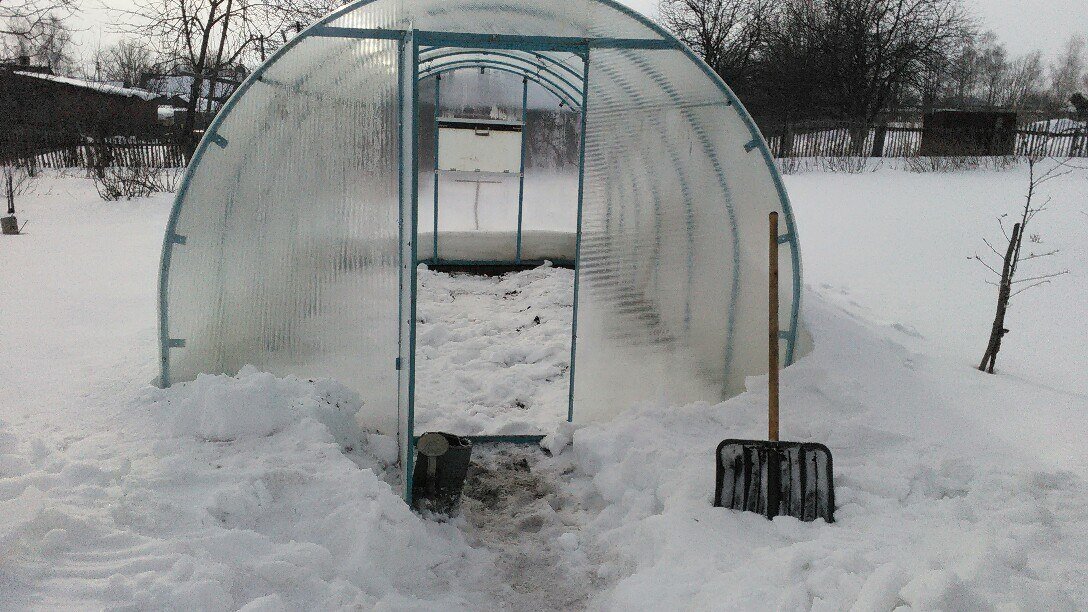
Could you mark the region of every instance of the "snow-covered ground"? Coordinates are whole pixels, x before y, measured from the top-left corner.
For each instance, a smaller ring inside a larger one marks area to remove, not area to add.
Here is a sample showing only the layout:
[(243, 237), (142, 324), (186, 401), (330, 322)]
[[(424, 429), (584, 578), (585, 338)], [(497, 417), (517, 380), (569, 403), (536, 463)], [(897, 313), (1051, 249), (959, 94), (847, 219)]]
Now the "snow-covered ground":
[[(103, 204), (84, 178), (50, 178), (20, 204), (28, 235), (0, 238), (0, 592), (0, 609), (46, 608), (201, 609), (497, 609), (1023, 609), (1071, 610), (1088, 608), (1088, 352), (1082, 339), (1088, 336), (1088, 173), (1079, 172), (1049, 184), (1055, 202), (1036, 222), (1043, 243), (1062, 252), (1051, 263), (1072, 273), (1016, 298), (997, 377), (976, 372), (993, 306), (983, 267), (967, 259), (998, 231), (993, 217), (1017, 207), (1027, 174), (1018, 170), (916, 175), (889, 169), (858, 175), (812, 173), (786, 177), (797, 213), (806, 274), (805, 316), (817, 348), (783, 374), (783, 437), (823, 442), (835, 453), (839, 522), (830, 525), (711, 509), (713, 447), (724, 437), (761, 437), (765, 426), (766, 379), (750, 378), (749, 392), (718, 405), (669, 406), (657, 401), (634, 407), (614, 421), (560, 432), (548, 441), (552, 454), (510, 447), (481, 450), (462, 517), (448, 522), (422, 519), (407, 509), (389, 484), (396, 447), (389, 438), (364, 433), (351, 417), (359, 400), (335, 381), (282, 379), (248, 369), (236, 378), (207, 376), (162, 392), (146, 385), (155, 375), (155, 273), (169, 198)], [(566, 271), (552, 268), (503, 279), (460, 279), (425, 273), (423, 319), (421, 372), (469, 379), (452, 402), (478, 401), (484, 408), (450, 424), (487, 430), (508, 398), (551, 401), (532, 381), (562, 370), (570, 353), (530, 335), (522, 349), (503, 325), (460, 321), (453, 312), (480, 312), (514, 289), (516, 307), (501, 316), (535, 335), (569, 311)], [(509, 366), (511, 387), (457, 369), (473, 362)], [(470, 299), (461, 311), (448, 309), (456, 293)], [(494, 343), (471, 340), (496, 330)]]

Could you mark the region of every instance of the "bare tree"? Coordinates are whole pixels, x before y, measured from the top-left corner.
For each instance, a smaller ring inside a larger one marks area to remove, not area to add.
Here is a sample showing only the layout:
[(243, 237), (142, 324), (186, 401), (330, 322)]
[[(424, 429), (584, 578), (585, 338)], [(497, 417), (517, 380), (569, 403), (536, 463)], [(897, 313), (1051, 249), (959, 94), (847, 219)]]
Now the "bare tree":
[[(247, 62), (262, 60), (288, 39), (288, 32), (295, 33), (301, 28), (300, 21), (329, 3), (324, 0), (136, 0), (133, 9), (120, 11), (122, 24), (119, 30), (152, 39), (163, 62), (171, 62), (192, 73), (187, 102), (181, 128), (182, 144), (188, 158), (198, 144), (194, 133), (202, 98), (216, 97), (219, 92), (217, 86), (223, 73)], [(205, 113), (214, 110), (206, 98)]]
[(742, 88), (752, 77), (753, 67), (761, 55), (761, 49), (765, 42), (766, 30), (770, 24), (774, 3), (769, 0), (660, 0), (658, 8), (660, 21), (682, 41), (694, 50), (708, 65), (733, 86)]
[[(828, 65), (829, 78), (827, 82), (832, 98), (848, 118), (868, 123), (885, 110), (905, 88), (918, 85), (927, 65), (942, 62), (963, 38), (970, 25), (961, 3), (957, 0), (813, 0), (822, 9), (817, 19), (809, 21), (809, 27), (818, 27), (820, 50)], [(804, 4), (810, 0), (795, 0)]]
[(1044, 71), (1041, 51), (1036, 50), (1025, 55), (1012, 62), (1009, 67), (1009, 73), (1004, 85), (1004, 90), (1000, 99), (1002, 103), (1013, 109), (1019, 109), (1042, 102), (1044, 97)]
[(1088, 67), (1088, 42), (1083, 36), (1072, 36), (1067, 42), (1059, 55), (1051, 65), (1049, 70), (1050, 82), (1050, 96), (1054, 111), (1061, 111), (1067, 109), (1069, 99), (1072, 94), (1077, 92), (1088, 78), (1086, 71)]
[(95, 59), (96, 77), (102, 80), (121, 83), (124, 87), (135, 87), (140, 85), (141, 77), (146, 73), (150, 72), (156, 64), (154, 52), (149, 45), (140, 39), (132, 38), (127, 38), (119, 41), (97, 54)]
[(191, 156), (197, 142), (194, 132), (197, 122), (201, 97), (215, 93), (215, 85), (221, 72), (248, 59), (267, 37), (268, 33), (285, 29), (288, 17), (279, 4), (255, 0), (137, 0), (133, 9), (121, 11), (122, 31), (147, 37), (153, 40), (164, 60), (170, 60), (190, 71), (192, 75), (180, 136), (187, 157)]
[(0, 36), (20, 38), (26, 41), (31, 41), (43, 33), (41, 26), (51, 20), (56, 19), (62, 20), (76, 12), (78, 6), (76, 0), (0, 0)]
[[(1044, 271), (1037, 270), (1027, 273), (1026, 277), (1018, 274), (1020, 265), (1037, 260), (1044, 260), (1058, 254), (1060, 250), (1044, 248), (1041, 235), (1030, 232), (1031, 223), (1038, 213), (1045, 211), (1051, 202), (1049, 195), (1039, 202), (1041, 186), (1074, 170), (1069, 158), (1062, 160), (1050, 160), (1045, 157), (1046, 145), (1041, 145), (1026, 158), (1029, 174), (1028, 186), (1023, 205), (1017, 213), (1011, 228), (1007, 226), (1008, 215), (1003, 215), (997, 219), (1004, 241), (1000, 244), (1002, 250), (998, 249), (992, 241), (982, 239), (990, 253), (975, 254), (973, 258), (978, 261), (998, 278), (994, 281), (986, 281), (998, 288), (996, 311), (986, 349), (977, 369), (993, 374), (1003, 338), (1009, 331), (1006, 327), (1006, 316), (1011, 299), (1023, 292), (1050, 283), (1053, 278), (1067, 274), (1070, 270)], [(1029, 246), (1024, 250), (1025, 239)]]
[(51, 13), (39, 18), (35, 17), (30, 18), (17, 16), (8, 19), (2, 49), (7, 55), (27, 57), (36, 64), (48, 66), (58, 73), (64, 74), (71, 70), (74, 61), (72, 32), (62, 17)]
[(996, 41), (996, 37), (991, 31), (983, 38), (978, 59), (979, 67), (978, 100), (988, 106), (998, 106), (1003, 104), (1003, 93), (1004, 85), (1009, 77), (1009, 64), (1005, 47)]

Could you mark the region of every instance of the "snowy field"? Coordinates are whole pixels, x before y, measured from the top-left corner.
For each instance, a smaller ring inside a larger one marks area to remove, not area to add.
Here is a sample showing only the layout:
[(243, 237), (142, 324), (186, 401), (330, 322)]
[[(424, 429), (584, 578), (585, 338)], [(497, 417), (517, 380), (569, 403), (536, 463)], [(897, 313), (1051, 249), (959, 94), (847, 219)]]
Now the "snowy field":
[[(1074, 610), (1088, 608), (1088, 321), (1088, 172), (1078, 172), (1047, 185), (1054, 202), (1035, 222), (1044, 245), (1062, 251), (1046, 265), (1072, 272), (1014, 301), (997, 377), (976, 372), (994, 307), (984, 268), (968, 259), (998, 233), (994, 216), (1014, 211), (1026, 186), (1025, 169), (916, 175), (887, 168), (860, 175), (811, 173), (785, 177), (797, 214), (806, 275), (805, 320), (815, 338), (816, 350), (783, 373), (783, 437), (826, 442), (836, 456), (837, 524), (805, 523), (711, 508), (713, 447), (723, 438), (765, 435), (766, 377), (751, 378), (747, 393), (718, 405), (638, 404), (613, 422), (556, 432), (547, 442), (552, 454), (509, 447), (480, 450), (462, 517), (448, 523), (422, 519), (407, 509), (390, 484), (397, 449), (390, 438), (365, 433), (353, 419), (358, 398), (334, 381), (285, 379), (249, 370), (235, 378), (206, 376), (163, 392), (147, 385), (156, 374), (155, 281), (169, 198), (104, 204), (84, 178), (44, 178), (19, 206), (28, 235), (0, 238), (0, 589), (0, 608), (232, 609), (491, 609)], [(557, 338), (570, 308), (568, 271), (545, 268), (502, 279), (455, 278), (427, 272), (421, 297), (421, 373), (463, 381), (455, 397), (430, 391), (433, 424), (486, 432), (554, 400), (548, 385), (564, 379), (569, 355)], [(488, 378), (475, 374), (487, 363), (518, 371)], [(443, 410), (468, 401), (483, 407), (458, 415)], [(497, 303), (505, 313), (490, 322), (481, 315)]]

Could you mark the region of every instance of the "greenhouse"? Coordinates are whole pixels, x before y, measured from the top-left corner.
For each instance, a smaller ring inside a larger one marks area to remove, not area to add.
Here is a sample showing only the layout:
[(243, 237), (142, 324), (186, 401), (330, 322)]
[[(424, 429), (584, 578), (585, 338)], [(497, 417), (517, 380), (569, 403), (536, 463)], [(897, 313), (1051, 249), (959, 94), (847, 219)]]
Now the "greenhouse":
[[(335, 378), (360, 393), (364, 426), (398, 438), (406, 495), (410, 495), (417, 422), (416, 407), (418, 276), (422, 267), (480, 272), (524, 269), (550, 262), (574, 270), (568, 381), (561, 420), (604, 420), (636, 401), (716, 402), (743, 391), (745, 377), (764, 373), (767, 360), (767, 214), (781, 212), (781, 360), (788, 365), (799, 352), (800, 253), (788, 199), (759, 130), (726, 84), (685, 46), (648, 19), (610, 0), (358, 0), (301, 31), (249, 77), (206, 130), (173, 206), (164, 241), (159, 290), (161, 385), (193, 379), (199, 373), (235, 373), (247, 363), (280, 375)], [(500, 431), (485, 439), (536, 440), (546, 431)]]

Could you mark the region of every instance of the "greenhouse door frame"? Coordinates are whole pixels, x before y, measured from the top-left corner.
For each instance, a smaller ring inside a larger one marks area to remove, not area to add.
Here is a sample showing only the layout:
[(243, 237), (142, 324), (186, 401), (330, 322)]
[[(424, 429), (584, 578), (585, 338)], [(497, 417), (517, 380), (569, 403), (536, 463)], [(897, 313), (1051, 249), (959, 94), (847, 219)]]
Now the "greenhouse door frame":
[[(589, 102), (590, 49), (676, 49), (677, 43), (667, 39), (601, 38), (448, 32), (422, 30), (372, 29), (318, 25), (309, 30), (310, 36), (399, 41), (398, 54), (399, 115), (398, 144), (399, 174), (399, 346), (396, 367), (398, 371), (398, 436), (405, 500), (411, 503), (416, 439), (414, 428), (418, 237), (418, 99), (421, 47), (486, 53), (507, 51), (524, 53), (543, 60), (549, 60), (549, 53), (577, 54), (582, 60), (581, 89), (581, 115), (574, 292), (572, 322), (567, 421), (573, 421), (573, 409), (577, 336), (586, 134)], [(534, 443), (542, 440), (543, 435), (501, 435), (497, 436), (469, 436), (478, 442)], [(523, 70), (523, 75), (533, 78), (534, 72)]]
[[(418, 140), (420, 61), (420, 46), (425, 45), (433, 49), (448, 49), (453, 53), (472, 51), (509, 50), (533, 53), (562, 52), (575, 54), (582, 59), (580, 133), (575, 260), (574, 301), (572, 317), (567, 422), (573, 419), (574, 364), (577, 333), (577, 302), (584, 180), (584, 155), (589, 65), (589, 44), (585, 39), (562, 40), (547, 37), (423, 32), (406, 31), (399, 48), (400, 112), (399, 152), (400, 170), (400, 339), (398, 412), (400, 416), (398, 432), (405, 500), (411, 504), (416, 441), (415, 420), (416, 332), (419, 198), (418, 187)], [(537, 434), (520, 435), (484, 435), (468, 436), (474, 443), (537, 443), (545, 436)], [(519, 184), (517, 261), (521, 263), (522, 186)], [(523, 140), (522, 175), (518, 182), (524, 181), (524, 144)], [(459, 61), (458, 67), (472, 67), (464, 61)], [(530, 74), (524, 70), (525, 88)], [(523, 118), (526, 102), (523, 88)], [(491, 62), (483, 61), (476, 64), (485, 66)], [(437, 230), (433, 238), (437, 244)], [(437, 194), (434, 205), (437, 211)]]
[[(542, 57), (548, 52), (574, 54), (582, 59), (580, 133), (574, 292), (572, 319), (567, 421), (573, 421), (573, 409), (577, 337), (581, 239), (590, 60), (590, 48), (662, 48), (662, 41), (635, 39), (592, 39), (560, 37), (478, 34), (406, 30), (400, 38), (398, 79), (400, 83), (399, 110), (400, 114), (399, 145), (400, 175), (399, 185), (400, 207), (400, 327), (398, 411), (399, 415), (398, 442), (401, 452), (403, 496), (411, 504), (415, 454), (415, 365), (418, 241), (418, 100), (421, 46), (459, 50), (502, 51), (524, 52)], [(468, 436), (476, 442), (538, 443), (544, 436), (540, 435)], [(389, 31), (376, 31), (386, 37)]]

